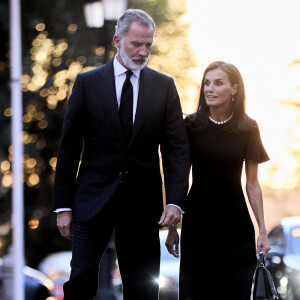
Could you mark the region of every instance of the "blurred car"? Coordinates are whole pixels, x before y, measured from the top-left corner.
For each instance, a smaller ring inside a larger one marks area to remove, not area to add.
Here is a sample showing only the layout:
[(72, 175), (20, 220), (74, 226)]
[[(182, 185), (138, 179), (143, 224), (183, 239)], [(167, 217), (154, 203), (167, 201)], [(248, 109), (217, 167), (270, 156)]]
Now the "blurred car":
[[(169, 253), (165, 245), (168, 233), (168, 230), (160, 230), (159, 234), (160, 238), (161, 252), (160, 275), (159, 278), (154, 279), (159, 286), (159, 300), (177, 300), (178, 298), (179, 275), (179, 271), (180, 259), (173, 256)], [(122, 283), (118, 267), (117, 267), (113, 277), (113, 281), (115, 288), (116, 286), (120, 292), (122, 289)], [(179, 236), (182, 230), (178, 229)]]
[(271, 273), (280, 298), (286, 300), (300, 300), (300, 216), (294, 217), (283, 218), (280, 223), (271, 230), (268, 236), (271, 248), (266, 258), (266, 266)]
[[(160, 230), (161, 256), (161, 268), (160, 277), (156, 281), (160, 288), (160, 300), (178, 300), (178, 290), (179, 268), (179, 259), (177, 259), (168, 253), (165, 243), (167, 236), (168, 230)], [(71, 255), (71, 251), (63, 251), (61, 252), (53, 253), (44, 258), (39, 264), (38, 269), (49, 277), (54, 283), (54, 288), (52, 291), (53, 296), (58, 300), (63, 300), (63, 283), (68, 280), (71, 270), (70, 265)], [(118, 295), (121, 293), (122, 287), (122, 283), (117, 260), (115, 261), (115, 267), (112, 271), (112, 284), (114, 289)], [(178, 231), (180, 235), (180, 229)]]
[(43, 259), (38, 266), (38, 269), (48, 276), (52, 280), (54, 284), (54, 289), (53, 287), (52, 293), (56, 300), (63, 300), (64, 296), (63, 295), (63, 285), (69, 278), (71, 270), (70, 266), (71, 256), (72, 256), (71, 251), (63, 251), (50, 254)]
[[(52, 299), (52, 290), (54, 285), (51, 279), (41, 272), (35, 269), (25, 266), (23, 269), (24, 276), (25, 294), (25, 300), (41, 300)], [(0, 259), (0, 300), (2, 299), (3, 280), (2, 267), (3, 261), (4, 260)]]
[[(42, 260), (38, 266), (38, 269), (47, 275), (54, 283), (54, 287), (52, 293), (56, 300), (64, 300), (63, 289), (63, 284), (69, 279), (71, 270), (70, 263), (72, 255), (71, 251), (59, 251), (61, 252), (56, 252), (48, 255)], [(115, 296), (119, 299), (121, 288), (121, 281), (119, 271), (116, 263), (112, 271), (112, 277), (113, 275), (112, 281), (113, 291), (115, 292)], [(94, 299), (100, 299), (100, 296)], [(99, 280), (101, 277), (99, 275)]]
[(53, 299), (52, 296), (53, 296), (52, 291), (54, 288), (54, 282), (43, 273), (35, 269), (25, 266), (23, 270), (25, 277), (25, 300), (42, 300)]

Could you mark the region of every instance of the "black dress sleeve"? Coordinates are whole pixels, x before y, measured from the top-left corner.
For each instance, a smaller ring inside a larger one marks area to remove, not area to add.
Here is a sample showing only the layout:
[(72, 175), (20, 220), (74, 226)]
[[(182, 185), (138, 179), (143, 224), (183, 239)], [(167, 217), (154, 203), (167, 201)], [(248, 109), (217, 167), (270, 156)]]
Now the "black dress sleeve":
[(250, 160), (254, 161), (258, 163), (262, 163), (267, 161), (270, 159), (262, 143), (258, 126), (257, 127), (257, 123), (256, 126), (252, 127), (249, 132), (248, 135), (246, 146), (245, 160)]

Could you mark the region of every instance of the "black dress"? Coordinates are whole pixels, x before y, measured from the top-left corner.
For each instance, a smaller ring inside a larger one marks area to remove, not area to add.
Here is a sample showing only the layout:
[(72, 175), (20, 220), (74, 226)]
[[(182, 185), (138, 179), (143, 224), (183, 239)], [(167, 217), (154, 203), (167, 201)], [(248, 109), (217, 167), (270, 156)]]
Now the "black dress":
[[(244, 160), (252, 160), (260, 163), (268, 160), (269, 158), (262, 144), (257, 124), (247, 131), (235, 134), (222, 130), (222, 125), (213, 124), (210, 120), (203, 131), (193, 131), (187, 127), (189, 137), (193, 180), (184, 209), (181, 237), (181, 260), (180, 269), (179, 300), (187, 298), (209, 300), (219, 299), (242, 300), (249, 300), (252, 280), (256, 265), (256, 249), (254, 228), (246, 204), (241, 183), (241, 177)], [(186, 123), (192, 122), (189, 115), (186, 119)]]

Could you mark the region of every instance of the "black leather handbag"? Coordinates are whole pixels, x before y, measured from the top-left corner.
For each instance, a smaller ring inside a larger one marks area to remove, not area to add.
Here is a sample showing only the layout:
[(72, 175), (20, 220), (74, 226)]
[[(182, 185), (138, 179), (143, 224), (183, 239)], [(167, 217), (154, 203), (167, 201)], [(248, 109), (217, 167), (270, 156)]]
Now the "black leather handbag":
[(260, 300), (279, 299), (274, 284), (272, 277), (270, 273), (265, 266), (265, 262), (263, 252), (260, 252), (258, 263), (253, 279), (251, 295), (251, 300)]

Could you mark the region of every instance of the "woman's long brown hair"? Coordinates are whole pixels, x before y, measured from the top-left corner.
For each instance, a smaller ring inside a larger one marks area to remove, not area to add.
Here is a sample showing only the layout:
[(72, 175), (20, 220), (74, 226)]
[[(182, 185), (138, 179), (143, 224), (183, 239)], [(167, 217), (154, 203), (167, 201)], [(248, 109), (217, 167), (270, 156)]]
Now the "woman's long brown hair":
[(245, 111), (245, 103), (246, 101), (244, 83), (242, 77), (238, 69), (232, 64), (221, 61), (217, 61), (212, 63), (207, 67), (205, 71), (202, 79), (199, 99), (196, 113), (191, 117), (187, 119), (187, 126), (192, 130), (198, 130), (202, 131), (206, 126), (208, 122), (209, 112), (210, 112), (209, 107), (206, 103), (204, 92), (204, 82), (206, 74), (211, 70), (220, 69), (227, 74), (231, 85), (237, 84), (237, 92), (234, 96), (234, 101), (231, 101), (231, 112), (233, 112), (233, 116), (230, 122), (223, 126), (222, 127), (223, 130), (237, 134), (238, 132), (246, 130), (251, 127), (255, 126), (256, 122), (249, 117), (247, 115)]

